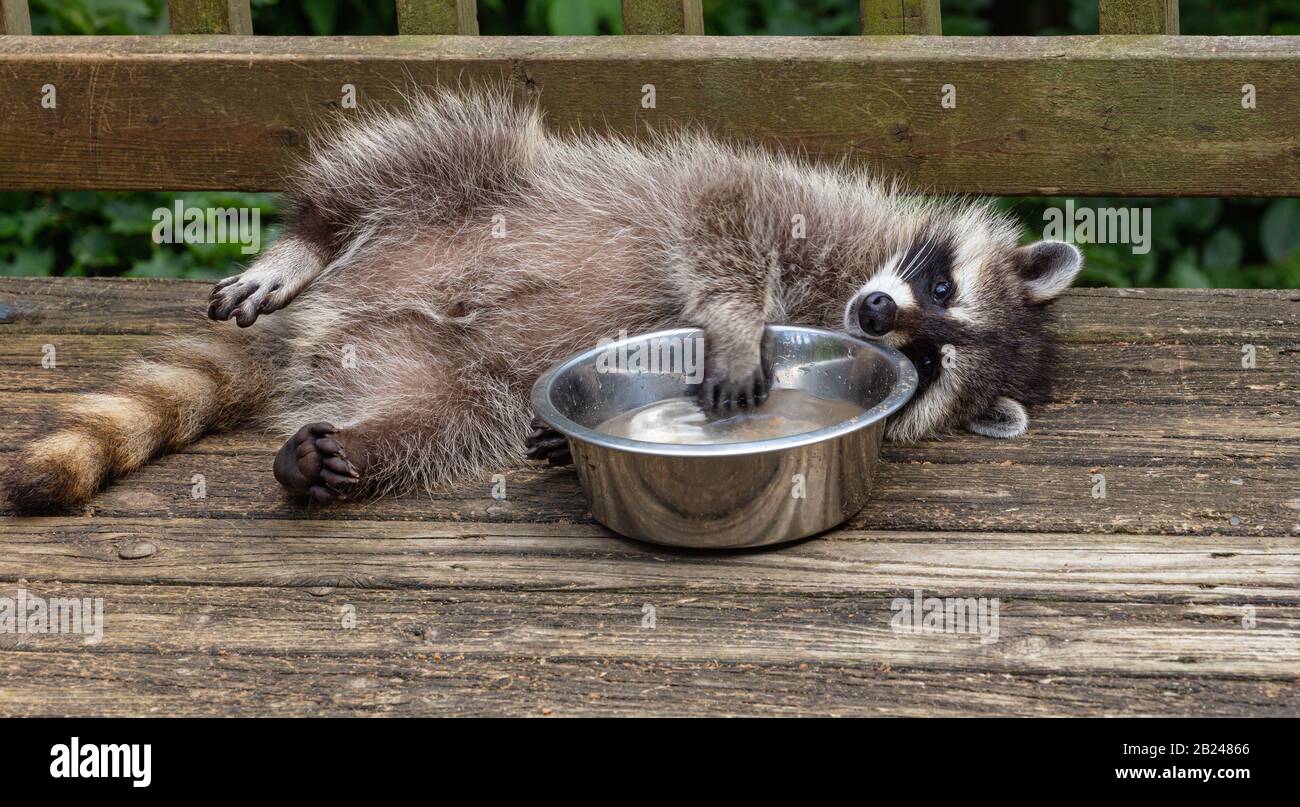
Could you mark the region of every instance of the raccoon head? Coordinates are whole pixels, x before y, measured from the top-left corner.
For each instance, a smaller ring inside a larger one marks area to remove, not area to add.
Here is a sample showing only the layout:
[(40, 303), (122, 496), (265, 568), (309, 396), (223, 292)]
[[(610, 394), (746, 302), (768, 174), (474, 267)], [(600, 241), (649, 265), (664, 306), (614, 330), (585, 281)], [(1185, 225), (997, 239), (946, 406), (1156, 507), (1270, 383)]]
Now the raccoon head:
[(959, 427), (990, 437), (1009, 438), (1021, 435), (1029, 427), (1025, 404), (1047, 401), (1053, 348), (1047, 306), (1069, 286), (1082, 267), (1082, 254), (1073, 244), (1044, 240), (1028, 246), (1016, 247), (1015, 229), (996, 217), (956, 227), (930, 227), (888, 256), (852, 296), (845, 309), (844, 326), (850, 334), (896, 347), (912, 361), (918, 373), (918, 390), (908, 405), (891, 419), (887, 428), (890, 439), (908, 442)]

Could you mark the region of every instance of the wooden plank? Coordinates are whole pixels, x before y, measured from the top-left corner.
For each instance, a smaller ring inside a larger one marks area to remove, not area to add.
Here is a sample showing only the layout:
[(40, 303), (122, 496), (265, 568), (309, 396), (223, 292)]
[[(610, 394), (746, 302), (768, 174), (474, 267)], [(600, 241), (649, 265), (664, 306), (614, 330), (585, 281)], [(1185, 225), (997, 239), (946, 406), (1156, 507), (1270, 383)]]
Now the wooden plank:
[[(285, 168), (306, 151), (309, 134), (336, 102), (341, 81), (353, 83), (372, 104), (393, 104), (400, 86), (512, 81), (534, 90), (555, 128), (583, 124), (632, 134), (694, 120), (728, 135), (836, 158), (844, 155), (927, 188), (1005, 194), (1300, 196), (1300, 106), (1282, 102), (1300, 92), (1300, 37), (1188, 37), (1144, 38), (1092, 36), (1055, 38), (743, 37), (412, 38), (52, 37), (0, 42), (0, 96), (21, 98), (50, 81), (60, 88), (58, 110), (43, 109), (36, 101), (12, 104), (0, 121), (0, 188), (276, 188)], [(944, 109), (938, 102), (940, 86), (956, 81), (957, 106)], [(1240, 89), (1245, 82), (1256, 87), (1258, 108), (1242, 109)], [(657, 105), (643, 108), (640, 89), (647, 82), (656, 84)]]
[(253, 35), (250, 0), (168, 0), (169, 30), (174, 34), (208, 35), (212, 34)]
[(1070, 342), (1135, 342), (1153, 344), (1220, 344), (1229, 346), (1276, 340), (1280, 343), (1300, 337), (1300, 289), (1269, 290), (1132, 288), (1128, 289), (1072, 289), (1055, 307), (1058, 317), (1068, 322), (1068, 327), (1058, 328), (1061, 338)]
[[(0, 580), (135, 585), (217, 585), (521, 591), (654, 592), (680, 597), (774, 593), (835, 597), (902, 596), (918, 589), (950, 595), (1059, 602), (1300, 606), (1300, 547), (1295, 538), (996, 532), (844, 530), (768, 553), (711, 553), (668, 549), (626, 540), (589, 524), (500, 524), (379, 520), (382, 508), (374, 507), (343, 522), (300, 513), (290, 520), (255, 516), (223, 520), (150, 516), (135, 518), (101, 516), (1, 518)], [(144, 542), (153, 545), (154, 553), (142, 559), (124, 559), (124, 548)]]
[[(709, 661), (774, 665), (827, 664), (843, 667), (1049, 675), (1113, 674), (1182, 675), (1201, 680), (1232, 676), (1300, 683), (1300, 607), (1256, 604), (1248, 614), (1242, 605), (1170, 605), (1051, 602), (1000, 598), (995, 622), (986, 597), (985, 633), (926, 633), (894, 628), (897, 600), (913, 601), (913, 591), (851, 596), (762, 592), (682, 594), (664, 589), (571, 592), (444, 589), (386, 590), (354, 588), (24, 583), (0, 583), (0, 597), (101, 599), (103, 628), (88, 649), (85, 633), (0, 635), (3, 653), (60, 651), (129, 654), (360, 657), (422, 653), (444, 656), (596, 659), (643, 664)], [(654, 607), (653, 628), (645, 622), (646, 605)], [(924, 596), (955, 596), (939, 589)]]
[(0, 716), (293, 716), (405, 715), (416, 716), (717, 716), (738, 715), (903, 716), (1106, 715), (1259, 716), (1296, 717), (1295, 684), (1266, 680), (1201, 680), (1179, 676), (1057, 676), (895, 670), (886, 666), (846, 667), (831, 664), (785, 665), (709, 662), (630, 663), (592, 659), (440, 656), (429, 652), (343, 659), (312, 655), (272, 656), (24, 652), (0, 654), (0, 673), (6, 682), (0, 697)]
[(1179, 31), (1179, 0), (1099, 0), (1099, 29), (1101, 34), (1158, 34), (1177, 35)]
[(630, 35), (662, 35), (677, 34), (700, 35), (704, 33), (702, 10), (702, 0), (622, 0), (623, 33)]
[[(1076, 288), (1069, 290), (1055, 306), (1060, 339), (1073, 343), (1133, 343), (1153, 345), (1186, 344), (1236, 345), (1241, 340), (1285, 346), (1300, 339), (1300, 290), (1133, 288)], [(60, 277), (56, 278), (0, 277), (0, 325), (6, 334), (43, 333), (122, 334), (153, 334), (162, 328), (173, 327), (204, 311), (211, 283), (200, 280)]]
[(864, 35), (928, 35), (937, 36), (942, 34), (940, 0), (860, 0), (860, 14)]
[(456, 34), (477, 36), (479, 32), (476, 4), (475, 0), (395, 0), (399, 33), (406, 35), (447, 35)]
[(32, 34), (31, 27), (28, 0), (0, 0), (0, 35), (28, 35)]
[[(1159, 440), (1147, 438), (1134, 450), (1108, 453), (1105, 446), (1126, 441), (1124, 434), (1101, 437), (1073, 424), (1074, 434), (1049, 438), (1059, 459), (1033, 457), (1037, 436), (1024, 438), (1024, 444), (990, 444), (974, 436), (957, 436), (914, 449), (887, 447), (871, 501), (848, 525), (859, 528), (911, 530), (1022, 530), (1043, 533), (1046, 545), (1059, 532), (1207, 536), (1232, 547), (1239, 538), (1300, 536), (1300, 505), (1293, 481), (1297, 474), (1294, 437), (1285, 444), (1258, 439), (1239, 449), (1233, 439), (1199, 442), (1192, 462), (1163, 457), (1184, 440), (1176, 434)], [(493, 499), (489, 479), (430, 497), (421, 495), (384, 500), (381, 504), (353, 503), (318, 510), (287, 500), (269, 473), (278, 438), (251, 433), (233, 436), (211, 436), (182, 453), (164, 457), (104, 490), (85, 511), (96, 516), (141, 517), (156, 515), (217, 519), (310, 517), (346, 523), (359, 519), (419, 519), (524, 524), (592, 523), (573, 469), (502, 468), (509, 489), (506, 500)], [(1107, 498), (1093, 500), (1091, 492), (1097, 472), (1106, 475)], [(192, 498), (195, 474), (204, 478), (207, 498)]]
[[(104, 596), (108, 626), (104, 643), (88, 649), (65, 637), (2, 637), (0, 714), (182, 714), (267, 712), (261, 694), (274, 693), (274, 713), (510, 714), (528, 710), (569, 713), (1051, 714), (1296, 713), (1295, 558), (1281, 556), (1276, 566), (1226, 551), (1186, 561), (1185, 570), (1219, 567), (1251, 588), (1217, 600), (1216, 584), (1199, 584), (1182, 598), (1154, 597), (1151, 568), (1120, 575), (1146, 583), (1097, 595), (1070, 590), (1011, 595), (992, 573), (977, 596), (1007, 597), (996, 644), (982, 645), (970, 637), (898, 635), (886, 630), (888, 601), (912, 584), (952, 596), (976, 593), (969, 578), (917, 573), (895, 558), (875, 560), (843, 555), (844, 546), (814, 541), (774, 552), (739, 556), (677, 552), (609, 539), (589, 528), (541, 528), (532, 539), (493, 534), (492, 527), (360, 522), (339, 526), (298, 522), (264, 525), (168, 524), (150, 558), (123, 561), (119, 549), (141, 535), (142, 522), (24, 520), (35, 541), (5, 539), (8, 563), (46, 571), (20, 583), (39, 596)], [(1003, 557), (1035, 557), (1021, 536), (956, 534), (924, 537), (928, 557), (955, 555), (949, 565), (1001, 570)], [(1118, 541), (1155, 558), (1169, 553), (1168, 536)], [(883, 533), (853, 542), (893, 548), (920, 537)], [(1096, 547), (1111, 537), (1057, 536), (1065, 550)], [(215, 558), (194, 555), (193, 539), (224, 546)], [(638, 627), (646, 602), (657, 605), (654, 632)], [(176, 584), (171, 569), (221, 585)], [(1086, 552), (1057, 565), (1078, 570), (1089, 564)], [(358, 627), (345, 630), (338, 621), (350, 605)], [(1255, 605), (1253, 629), (1243, 626), (1243, 603)], [(111, 563), (134, 574), (105, 574)], [(255, 577), (270, 586), (248, 588)]]

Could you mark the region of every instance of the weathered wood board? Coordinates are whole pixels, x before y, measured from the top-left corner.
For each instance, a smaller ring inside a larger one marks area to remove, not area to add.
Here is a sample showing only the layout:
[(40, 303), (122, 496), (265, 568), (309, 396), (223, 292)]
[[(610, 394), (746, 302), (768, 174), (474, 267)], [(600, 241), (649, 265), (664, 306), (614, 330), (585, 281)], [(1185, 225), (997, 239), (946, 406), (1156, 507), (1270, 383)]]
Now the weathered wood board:
[[(268, 473), (276, 437), (247, 432), (211, 436), (108, 489), (82, 513), (32, 519), (0, 514), (0, 597), (101, 597), (106, 615), (102, 641), (89, 645), (79, 636), (0, 633), (0, 714), (470, 714), (1300, 715), (1300, 291), (1077, 290), (1059, 303), (1062, 361), (1054, 403), (1031, 412), (1032, 430), (1023, 440), (995, 442), (964, 434), (906, 449), (887, 445), (874, 500), (845, 529), (779, 549), (736, 553), (671, 550), (619, 539), (591, 521), (572, 470), (523, 468), (508, 474), (507, 499), (495, 501), (488, 483), (441, 495), (327, 509), (305, 508), (283, 499)], [(0, 452), (37, 430), (45, 414), (81, 390), (110, 384), (114, 365), (200, 311), (206, 285), (187, 281), (0, 279)], [(893, 602), (918, 590), (935, 597), (998, 599), (998, 635), (920, 634), (892, 630)], [(41, 367), (44, 346), (56, 347), (57, 367)], [(1255, 367), (1242, 367), (1242, 345), (1254, 345)], [(1095, 474), (1106, 476), (1107, 496), (1093, 498)], [(192, 497), (193, 475), (203, 474), (206, 497)]]
[[(400, 90), (412, 86), (509, 83), (537, 97), (555, 128), (578, 124), (632, 134), (698, 121), (721, 134), (838, 158), (845, 155), (926, 188), (994, 194), (1300, 196), (1300, 104), (1300, 37), (701, 37), (443, 37), (297, 38), (223, 36), (0, 38), (0, 156), (0, 186), (13, 189), (277, 189), (288, 166), (305, 152), (312, 134), (336, 115), (348, 117), (395, 103)], [(346, 84), (357, 91), (357, 109), (342, 109)]]
[(681, 34), (702, 35), (704, 31), (701, 0), (621, 0), (622, 34), (635, 35), (658, 35)]
[(1099, 0), (1099, 27), (1102, 34), (1158, 34), (1175, 35), (1179, 33), (1179, 0)]
[(475, 0), (396, 0), (396, 10), (399, 33), (415, 35), (441, 34), (478, 35), (477, 11)]

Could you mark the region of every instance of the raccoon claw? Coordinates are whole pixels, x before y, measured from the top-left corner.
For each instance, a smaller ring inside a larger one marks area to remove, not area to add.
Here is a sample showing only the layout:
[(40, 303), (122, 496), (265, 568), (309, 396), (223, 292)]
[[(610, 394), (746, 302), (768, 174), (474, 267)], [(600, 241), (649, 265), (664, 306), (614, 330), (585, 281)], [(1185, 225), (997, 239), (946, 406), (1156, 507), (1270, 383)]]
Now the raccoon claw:
[(701, 408), (708, 414), (728, 415), (758, 407), (767, 399), (772, 383), (771, 375), (763, 368), (758, 368), (738, 381), (726, 376), (720, 379), (707, 374), (698, 392), (698, 401)]
[(348, 458), (343, 445), (333, 435), (336, 430), (330, 423), (320, 422), (304, 426), (282, 446), (274, 462), (274, 477), (290, 492), (326, 504), (339, 500), (346, 500), (361, 482), (361, 474)]
[(540, 461), (546, 460), (550, 466), (560, 466), (567, 465), (573, 462), (567, 438), (559, 432), (552, 429), (539, 418), (535, 418), (532, 423), (533, 430), (526, 438), (526, 457), (531, 460)]
[(234, 317), (239, 327), (249, 327), (255, 322), (260, 314), (267, 314), (283, 308), (289, 301), (280, 282), (267, 278), (259, 278), (256, 273), (246, 273), (223, 279), (215, 285), (210, 294), (207, 314), (210, 319), (224, 321)]

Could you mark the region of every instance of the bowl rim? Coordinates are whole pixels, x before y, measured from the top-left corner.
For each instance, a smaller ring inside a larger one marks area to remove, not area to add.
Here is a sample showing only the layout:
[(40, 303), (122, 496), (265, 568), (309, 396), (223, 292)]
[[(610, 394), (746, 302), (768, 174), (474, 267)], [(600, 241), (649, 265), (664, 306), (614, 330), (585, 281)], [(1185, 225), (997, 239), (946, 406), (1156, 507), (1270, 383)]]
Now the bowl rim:
[(881, 401), (855, 418), (817, 430), (771, 439), (719, 444), (672, 444), (643, 441), (609, 435), (581, 425), (561, 413), (551, 401), (551, 392), (558, 377), (572, 366), (592, 361), (601, 353), (610, 349), (651, 339), (682, 337), (702, 332), (698, 327), (685, 327), (632, 335), (579, 352), (561, 361), (542, 374), (532, 386), (531, 401), (534, 413), (552, 428), (570, 438), (608, 448), (634, 453), (672, 457), (704, 457), (733, 456), (777, 452), (830, 440), (880, 423), (903, 407), (915, 394), (918, 381), (914, 366), (906, 356), (892, 347), (851, 336), (843, 332), (808, 326), (788, 325), (766, 325), (765, 331), (792, 332), (834, 339), (860, 349), (867, 348), (881, 355), (895, 370), (896, 382)]

